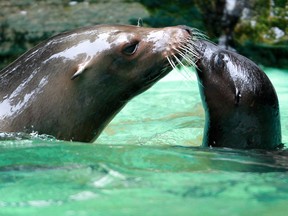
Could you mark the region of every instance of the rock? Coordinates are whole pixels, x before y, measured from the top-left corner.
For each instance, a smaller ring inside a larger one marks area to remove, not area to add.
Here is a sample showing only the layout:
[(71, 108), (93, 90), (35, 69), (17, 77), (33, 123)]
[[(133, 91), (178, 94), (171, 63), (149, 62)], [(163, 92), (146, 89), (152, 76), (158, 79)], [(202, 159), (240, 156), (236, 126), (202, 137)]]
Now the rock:
[(193, 0), (189, 1), (183, 0), (174, 1), (162, 0), (157, 1), (151, 0), (140, 0), (137, 2), (130, 0), (72, 0), (74, 1), (64, 0), (60, 1), (56, 0), (36, 1), (38, 0), (11, 0), (9, 1), (0, 1), (0, 69), (24, 52), (47, 38), (60, 32), (76, 28), (82, 26), (88, 26), (103, 23), (136, 24), (139, 17), (143, 18), (144, 25), (155, 27), (159, 27), (175, 25), (188, 25), (199, 29), (203, 32), (208, 35), (211, 40), (230, 50), (235, 50), (260, 64), (276, 67), (288, 68), (288, 32), (288, 9), (287, 0)]
[(74, 1), (64, 0), (60, 1), (56, 0), (39, 1), (35, 0), (24, 0), (20, 1), (14, 0), (9, 1), (0, 1), (0, 53), (1, 63), (0, 68), (12, 61), (24, 52), (49, 37), (58, 33), (79, 27), (105, 23), (122, 24), (129, 24), (140, 17), (147, 17), (149, 15), (145, 8), (140, 4), (136, 2), (119, 0), (107, 1)]
[(234, 50), (263, 65), (277, 67), (288, 68), (288, 45), (288, 4), (287, 0), (230, 0), (192, 0), (188, 2), (184, 0), (175, 1), (173, 4), (166, 0), (159, 1), (145, 0), (140, 0), (150, 13), (150, 17), (143, 19), (147, 24), (155, 27), (168, 25), (183, 24), (198, 28), (208, 35), (210, 39), (227, 49)]

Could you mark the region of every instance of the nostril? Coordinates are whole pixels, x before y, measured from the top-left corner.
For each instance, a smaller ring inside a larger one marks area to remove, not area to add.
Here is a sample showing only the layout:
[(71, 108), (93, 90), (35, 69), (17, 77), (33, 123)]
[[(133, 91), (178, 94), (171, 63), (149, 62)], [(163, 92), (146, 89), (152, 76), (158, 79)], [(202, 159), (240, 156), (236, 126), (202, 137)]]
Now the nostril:
[(188, 26), (184, 25), (180, 25), (179, 27), (185, 30), (186, 30), (186, 32), (190, 35), (192, 35), (192, 29)]

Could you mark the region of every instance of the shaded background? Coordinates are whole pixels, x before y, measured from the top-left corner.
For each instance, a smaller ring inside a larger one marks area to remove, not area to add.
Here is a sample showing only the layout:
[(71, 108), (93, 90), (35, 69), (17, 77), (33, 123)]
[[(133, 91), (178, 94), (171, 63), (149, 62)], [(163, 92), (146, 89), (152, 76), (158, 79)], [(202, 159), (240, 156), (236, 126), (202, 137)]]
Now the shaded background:
[(209, 36), (210, 40), (215, 42), (226, 48), (235, 50), (262, 65), (284, 68), (288, 68), (288, 34), (288, 0), (163, 0), (159, 1), (145, 0), (132, 1), (126, 0), (79, 0), (75, 1), (63, 0), (45, 0), (40, 1), (32, 0), (24, 0), (20, 1), (16, 0), (0, 0), (0, 69), (15, 59), (21, 54), (45, 39), (60, 32), (65, 31), (79, 27), (105, 23), (120, 24), (136, 24), (139, 17), (143, 19), (144, 26), (160, 27), (183, 24), (191, 26), (199, 29)]

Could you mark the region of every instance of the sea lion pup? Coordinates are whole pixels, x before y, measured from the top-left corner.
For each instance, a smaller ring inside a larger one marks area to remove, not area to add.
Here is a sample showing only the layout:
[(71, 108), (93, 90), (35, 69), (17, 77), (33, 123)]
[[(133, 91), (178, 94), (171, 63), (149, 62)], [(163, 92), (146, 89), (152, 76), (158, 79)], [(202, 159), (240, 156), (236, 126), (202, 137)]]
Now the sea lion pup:
[(212, 147), (225, 147), (243, 149), (261, 149), (272, 150), (283, 147), (281, 143), (281, 131), (279, 107), (277, 95), (275, 90), (271, 82), (267, 76), (255, 63), (243, 56), (234, 52), (225, 50), (211, 43), (204, 39), (193, 40), (187, 47), (187, 51), (185, 59), (189, 62), (191, 58), (196, 64), (196, 70), (202, 102), (205, 112), (205, 122), (203, 142), (202, 145)]
[(98, 25), (82, 28), (57, 35), (38, 45), (20, 57), (0, 72), (0, 132), (24, 132), (29, 133), (33, 131), (54, 136), (58, 139), (87, 142), (94, 141), (104, 128), (129, 100), (146, 90), (169, 72), (171, 67), (167, 60), (172, 56), (178, 56), (176, 49), (181, 49), (191, 36), (190, 28), (183, 26), (160, 28), (149, 28), (127, 25)]

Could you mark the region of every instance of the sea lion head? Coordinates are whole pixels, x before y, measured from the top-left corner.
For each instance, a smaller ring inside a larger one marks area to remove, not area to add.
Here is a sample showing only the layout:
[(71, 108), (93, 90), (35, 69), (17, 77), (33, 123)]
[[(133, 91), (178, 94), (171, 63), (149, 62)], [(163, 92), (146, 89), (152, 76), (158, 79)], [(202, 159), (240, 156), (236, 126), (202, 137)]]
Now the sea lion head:
[(245, 57), (234, 52), (223, 49), (205, 40), (197, 40), (194, 44), (194, 49), (196, 50), (198, 58), (196, 61), (197, 73), (200, 92), (205, 113), (205, 122), (203, 146), (242, 148), (275, 149), (281, 142), (281, 132), (279, 110), (278, 100), (277, 95), (273, 86), (266, 74), (253, 62)]
[(60, 139), (90, 142), (96, 139), (104, 128), (129, 100), (147, 89), (164, 76), (172, 69), (169, 62), (173, 58), (181, 59), (183, 48), (187, 42), (191, 40), (191, 28), (180, 26), (161, 28), (149, 28), (127, 25), (97, 25), (91, 27), (87, 27), (60, 34), (53, 37), (33, 48), (10, 65), (0, 72), (0, 119), (1, 123), (0, 130), (9, 132), (18, 131), (37, 131), (41, 133), (52, 135)]
[[(120, 25), (116, 26), (97, 26), (97, 36), (93, 39), (91, 34), (89, 44), (86, 44), (86, 49), (81, 58), (81, 62), (73, 73), (71, 79), (76, 81), (82, 77), (85, 79), (90, 76), (104, 77), (115, 87), (118, 86), (119, 90), (129, 97), (128, 95), (136, 95), (142, 92), (151, 86), (157, 81), (167, 74), (171, 69), (167, 59), (177, 55), (176, 49), (185, 43), (190, 35), (189, 29), (183, 26), (173, 27), (168, 27), (160, 29), (154, 28), (147, 28), (136, 26), (130, 26)], [(87, 53), (87, 47), (90, 47), (91, 53)]]

